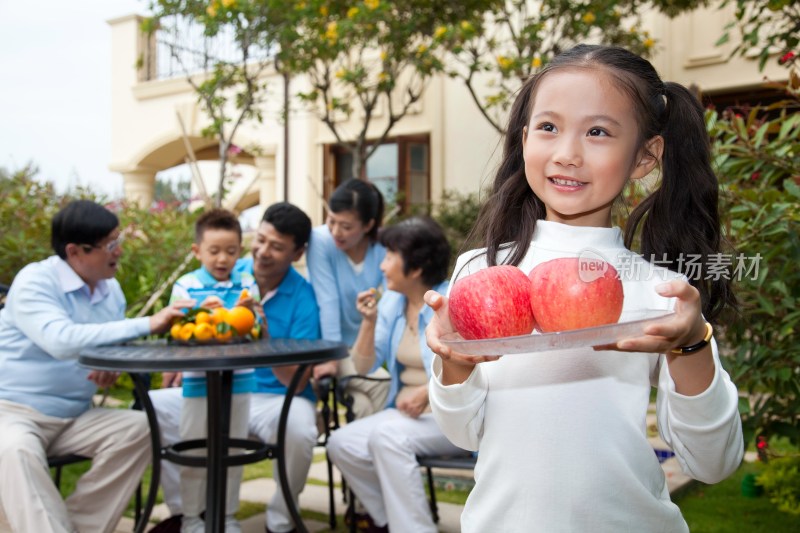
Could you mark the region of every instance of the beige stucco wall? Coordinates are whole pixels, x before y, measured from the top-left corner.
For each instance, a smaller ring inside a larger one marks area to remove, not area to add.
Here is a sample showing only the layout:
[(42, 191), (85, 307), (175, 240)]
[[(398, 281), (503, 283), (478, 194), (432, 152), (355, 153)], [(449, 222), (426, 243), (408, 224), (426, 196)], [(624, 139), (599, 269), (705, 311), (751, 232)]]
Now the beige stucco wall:
[[(110, 168), (126, 177), (126, 194), (146, 200), (146, 187), (156, 171), (183, 162), (185, 151), (176, 112), (183, 117), (194, 149), (200, 150), (214, 143), (199, 136), (205, 120), (188, 83), (183, 79), (143, 82), (134, 67), (143, 43), (135, 16), (108, 21), (112, 28), (112, 153)], [(431, 194), (434, 201), (445, 190), (476, 191), (489, 183), (502, 150), (499, 137), (480, 114), (461, 82), (443, 77), (432, 80), (414, 112), (398, 123), (392, 131), (392, 135), (429, 133), (431, 153)], [(706, 9), (671, 20), (655, 15), (646, 16), (645, 25), (659, 43), (653, 62), (663, 78), (688, 85), (694, 83), (707, 93), (757, 86), (766, 75), (776, 80), (786, 75), (776, 66), (770, 64), (764, 73), (759, 73), (754, 59), (730, 58), (730, 47), (716, 48), (714, 44), (731, 16), (713, 9)], [(294, 102), (290, 123), (288, 200), (305, 209), (316, 223), (322, 222), (323, 144), (334, 142), (334, 137), (312, 113)], [(283, 126), (278, 119), (282, 103), (283, 80), (273, 74), (267, 77), (272, 87), (263, 123), (243, 125), (234, 142), (245, 147), (254, 143), (273, 154), (274, 160), (265, 165), (274, 167), (258, 185), (261, 208), (284, 196), (283, 184), (284, 136)], [(303, 80), (292, 81), (291, 93), (303, 89)], [(377, 136), (384, 116), (379, 116), (371, 134)]]
[(653, 62), (663, 79), (677, 82), (686, 85), (695, 84), (703, 91), (711, 94), (755, 87), (761, 84), (766, 77), (772, 80), (786, 80), (786, 72), (773, 61), (768, 62), (764, 71), (760, 72), (754, 55), (748, 58), (730, 57), (736, 41), (736, 30), (732, 30), (731, 41), (721, 46), (714, 45), (723, 34), (725, 26), (734, 19), (734, 5), (729, 5), (721, 10), (716, 7), (703, 8), (671, 20), (661, 15), (652, 14), (645, 17), (645, 23), (652, 33), (658, 44)]

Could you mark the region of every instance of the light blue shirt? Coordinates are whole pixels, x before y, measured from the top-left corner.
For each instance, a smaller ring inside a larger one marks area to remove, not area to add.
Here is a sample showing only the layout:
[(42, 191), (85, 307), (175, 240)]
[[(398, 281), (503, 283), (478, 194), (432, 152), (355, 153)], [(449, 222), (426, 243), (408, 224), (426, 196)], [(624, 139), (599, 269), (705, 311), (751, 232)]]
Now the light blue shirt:
[(6, 400), (29, 406), (46, 415), (63, 418), (77, 417), (91, 407), (91, 400), (98, 386), (87, 379), (89, 370), (78, 365), (77, 358), (83, 348), (127, 341), (150, 333), (149, 317), (125, 319), (126, 300), (116, 279), (102, 280), (91, 294), (88, 286), (65, 261), (55, 255), (43, 261), (27, 265), (18, 274), (10, 287), (5, 307), (0, 313), (0, 399)]
[[(315, 340), (320, 338), (320, 315), (312, 287), (309, 282), (291, 266), (273, 294), (263, 304), (269, 335), (273, 338), (304, 339)], [(285, 395), (288, 388), (280, 382), (269, 367), (260, 367), (255, 369), (256, 379), (256, 392)], [(253, 264), (252, 257), (237, 261), (236, 271), (252, 272)], [(315, 403), (316, 398), (310, 382), (299, 395)]]
[[(375, 333), (375, 343), (376, 359), (370, 374), (385, 364), (391, 378), (386, 407), (394, 407), (395, 398), (400, 388), (400, 375), (403, 369), (403, 365), (397, 361), (397, 354), (399, 345), (407, 324), (405, 311), (407, 300), (403, 294), (393, 291), (386, 291), (379, 302)], [(434, 355), (427, 344), (424, 332), (434, 314), (433, 309), (424, 304), (418, 318), (419, 343), (423, 366), (429, 379), (431, 375), (431, 367)], [(432, 288), (440, 294), (447, 294), (448, 282), (446, 281)]]
[(320, 310), (320, 317), (323, 339), (343, 342), (350, 346), (355, 342), (362, 318), (356, 307), (357, 293), (384, 285), (384, 279), (380, 267), (386, 253), (385, 247), (378, 243), (371, 244), (368, 249), (360, 272), (355, 271), (346, 254), (337, 248), (327, 226), (323, 225), (313, 229), (307, 254), (307, 262), (310, 281), (313, 287)]

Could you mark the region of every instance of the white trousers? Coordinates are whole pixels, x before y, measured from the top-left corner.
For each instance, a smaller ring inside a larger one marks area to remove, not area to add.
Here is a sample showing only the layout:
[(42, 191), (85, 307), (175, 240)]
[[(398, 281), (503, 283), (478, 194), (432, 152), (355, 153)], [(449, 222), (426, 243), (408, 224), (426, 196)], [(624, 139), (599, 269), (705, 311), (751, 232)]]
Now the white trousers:
[[(206, 507), (207, 470), (201, 467), (179, 467), (180, 477), (180, 492), (183, 514), (188, 517), (199, 517)], [(208, 403), (205, 397), (183, 398), (179, 426), (180, 440), (202, 439), (208, 437), (207, 410)], [(232, 394), (229, 433), (230, 438), (245, 439), (248, 435), (248, 425), (250, 402), (250, 394)], [(226, 492), (226, 514), (233, 514), (239, 509), (239, 491), (244, 467), (229, 467), (227, 471)], [(202, 449), (189, 451), (190, 454), (204, 456), (206, 452)], [(237, 449), (232, 449), (231, 453), (237, 453)]]
[[(288, 480), (295, 506), (304, 487), (312, 461), (318, 434), (314, 404), (305, 398), (295, 396), (291, 405), (287, 427), (285, 458)], [(284, 395), (254, 393), (250, 401), (249, 434), (264, 442), (276, 443), (278, 422), (284, 399)], [(169, 388), (151, 391), (150, 396), (156, 411), (163, 443), (173, 443), (179, 440), (178, 431), (182, 400), (181, 388)], [(276, 532), (286, 532), (294, 528), (280, 487), (277, 468), (274, 468), (274, 476), (278, 486), (267, 508), (266, 523), (270, 530)], [(161, 483), (165, 500), (172, 514), (181, 514), (183, 510), (180, 497), (178, 465), (162, 460)]]
[[(13, 531), (23, 533), (75, 532), (92, 533), (114, 531), (151, 458), (150, 435), (145, 414), (137, 411), (94, 408), (75, 418), (58, 418), (45, 415), (30, 407), (0, 399), (0, 498), (6, 517)], [(93, 458), (91, 468), (79, 480), (73, 492), (64, 502), (50, 477), (47, 456), (77, 454)]]
[(437, 529), (431, 515), (423, 484), (421, 471), (415, 454), (429, 455), (450, 454), (463, 451), (451, 443), (442, 433), (431, 414), (424, 414), (416, 419), (411, 418), (396, 409), (391, 408), (348, 424), (333, 432), (328, 442), (327, 449), (330, 458), (339, 469), (353, 491), (377, 525), (387, 525), (392, 533), (435, 533)]

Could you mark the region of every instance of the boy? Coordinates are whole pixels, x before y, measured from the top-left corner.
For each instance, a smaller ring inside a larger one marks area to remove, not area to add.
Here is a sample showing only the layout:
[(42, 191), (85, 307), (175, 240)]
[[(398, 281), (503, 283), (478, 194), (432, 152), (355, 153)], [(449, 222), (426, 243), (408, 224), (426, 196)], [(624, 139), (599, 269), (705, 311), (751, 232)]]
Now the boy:
[[(195, 241), (192, 245), (192, 250), (202, 267), (179, 278), (173, 288), (170, 301), (190, 298), (200, 302), (200, 307), (211, 308), (243, 305), (252, 308), (259, 297), (258, 285), (250, 273), (232, 272), (242, 250), (242, 234), (241, 227), (235, 215), (227, 210), (215, 209), (203, 214), (195, 223)], [(180, 440), (202, 439), (206, 437), (207, 429), (206, 419), (207, 411), (205, 374), (185, 372), (183, 383), (183, 400), (180, 423)], [(183, 467), (180, 474), (180, 489), (184, 515), (181, 526), (182, 533), (203, 533), (204, 522), (200, 515), (205, 508), (206, 496), (206, 472), (203, 468)], [(255, 378), (252, 370), (235, 371), (230, 422), (230, 438), (247, 438), (248, 432), (250, 394), (255, 390)], [(242, 474), (242, 467), (228, 468), (226, 516), (225, 529), (229, 532), (240, 532), (240, 526), (233, 516), (239, 505), (238, 495)], [(243, 290), (248, 290), (249, 296), (241, 297)]]
[[(312, 287), (292, 265), (303, 257), (311, 232), (312, 221), (301, 209), (284, 201), (270, 206), (265, 212), (252, 243), (252, 256), (238, 261), (236, 269), (253, 275), (259, 284), (262, 307), (270, 338), (320, 339), (319, 310)], [(318, 435), (315, 409), (316, 401), (311, 384), (302, 384), (292, 403), (287, 426), (285, 464), (291, 494), (285, 496), (279, 485), (268, 504), (265, 528), (268, 533), (281, 533), (294, 531), (295, 526), (284, 499), (291, 496), (297, 506), (299, 494), (304, 490)], [(285, 395), (296, 366), (256, 368), (256, 392), (252, 397), (250, 408), (250, 434), (263, 442), (274, 442)], [(174, 375), (165, 373), (161, 389), (150, 392), (164, 442), (178, 441), (179, 415), (183, 401)], [(152, 532), (168, 533), (172, 531), (182, 512), (177, 465), (162, 460), (161, 482), (166, 503), (172, 516), (155, 527)]]

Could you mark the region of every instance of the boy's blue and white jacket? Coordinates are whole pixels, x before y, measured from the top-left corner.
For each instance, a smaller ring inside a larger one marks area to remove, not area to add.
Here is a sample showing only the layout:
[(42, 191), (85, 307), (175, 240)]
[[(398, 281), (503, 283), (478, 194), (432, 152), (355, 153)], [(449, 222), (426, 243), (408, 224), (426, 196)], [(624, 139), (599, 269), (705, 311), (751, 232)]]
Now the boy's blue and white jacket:
[[(209, 296), (218, 296), (223, 302), (223, 307), (230, 308), (236, 305), (242, 291), (246, 289), (257, 302), (260, 298), (258, 286), (254, 277), (246, 272), (231, 272), (229, 281), (217, 281), (205, 268), (205, 266), (184, 275), (177, 280), (173, 287), (169, 303), (182, 299), (195, 299), (198, 306)], [(183, 396), (192, 398), (205, 397), (207, 393), (205, 374), (201, 372), (183, 372)], [(233, 381), (233, 394), (250, 393), (255, 391), (255, 377), (253, 369), (235, 370)]]

